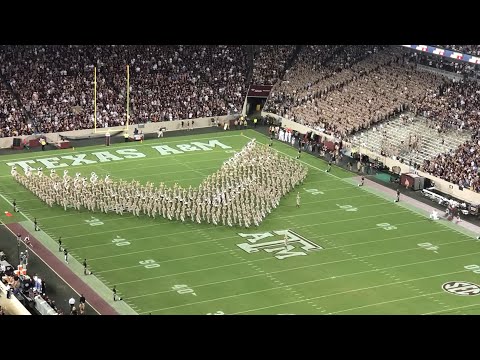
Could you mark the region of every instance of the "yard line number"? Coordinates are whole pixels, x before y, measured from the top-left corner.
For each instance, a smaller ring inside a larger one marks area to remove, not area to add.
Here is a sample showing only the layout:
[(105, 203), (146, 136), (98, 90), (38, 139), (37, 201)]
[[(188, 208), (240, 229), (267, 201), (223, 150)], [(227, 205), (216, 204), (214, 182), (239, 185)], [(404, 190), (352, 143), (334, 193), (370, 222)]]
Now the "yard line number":
[(321, 191), (317, 189), (305, 189), (305, 191), (313, 195), (324, 195), (324, 192)]
[(463, 267), (468, 270), (472, 270), (473, 273), (480, 274), (480, 266), (478, 265), (468, 265)]
[(381, 228), (385, 230), (395, 230), (398, 228), (388, 223), (379, 223), (381, 224), (377, 224), (376, 226)]
[(345, 211), (352, 212), (357, 212), (355, 211), (359, 210), (351, 205), (344, 205), (336, 204), (340, 209), (344, 209)]
[(92, 216), (91, 219), (87, 220), (84, 221), (91, 226), (95, 226), (104, 225), (104, 223), (97, 218), (96, 218)]
[(217, 311), (214, 313), (207, 313), (207, 315), (224, 315), (226, 314), (222, 311)]
[(149, 259), (141, 261), (139, 261), (140, 266), (141, 265), (145, 265), (143, 266), (148, 269), (160, 267), (160, 263), (159, 265), (155, 260)]
[(422, 243), (416, 244), (419, 246), (427, 250), (433, 251), (433, 252), (437, 253), (437, 251), (439, 248), (438, 246), (434, 246), (433, 244), (426, 242), (427, 243)]
[(197, 296), (193, 289), (190, 288), (186, 285), (175, 285), (171, 288), (179, 294), (191, 294), (195, 296)]
[(130, 245), (130, 242), (126, 241), (126, 239), (122, 238), (121, 237), (117, 235), (116, 238), (113, 239), (112, 242), (113, 243), (117, 246), (123, 246)]

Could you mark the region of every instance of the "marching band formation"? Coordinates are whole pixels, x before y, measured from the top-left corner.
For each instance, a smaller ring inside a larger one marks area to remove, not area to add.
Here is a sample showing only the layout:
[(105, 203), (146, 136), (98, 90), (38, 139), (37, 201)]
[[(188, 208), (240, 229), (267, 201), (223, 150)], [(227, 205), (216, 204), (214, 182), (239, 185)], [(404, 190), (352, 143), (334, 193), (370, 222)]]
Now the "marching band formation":
[(68, 170), (64, 170), (63, 177), (59, 176), (53, 168), (48, 177), (43, 173), (42, 168), (26, 170), (24, 175), (18, 173), (14, 165), (11, 171), (13, 177), (51, 207), (55, 204), (60, 205), (66, 210), (72, 207), (79, 210), (83, 207), (90, 211), (115, 212), (121, 215), (126, 211), (138, 217), (142, 213), (152, 217), (161, 216), (170, 220), (190, 221), (199, 223), (206, 222), (216, 225), (243, 226), (247, 228), (253, 225), (259, 226), (268, 213), (279, 205), (280, 199), (307, 177), (307, 167), (286, 156), (282, 156), (272, 149), (258, 144), (253, 139), (239, 152), (225, 162), (218, 172), (208, 176), (197, 188), (184, 188), (175, 183), (173, 187), (169, 187), (163, 183), (156, 187), (150, 181), (143, 185), (134, 180), (130, 182), (122, 180), (114, 181), (107, 175), (102, 180), (93, 171), (89, 179), (78, 173), (73, 177), (69, 176)]

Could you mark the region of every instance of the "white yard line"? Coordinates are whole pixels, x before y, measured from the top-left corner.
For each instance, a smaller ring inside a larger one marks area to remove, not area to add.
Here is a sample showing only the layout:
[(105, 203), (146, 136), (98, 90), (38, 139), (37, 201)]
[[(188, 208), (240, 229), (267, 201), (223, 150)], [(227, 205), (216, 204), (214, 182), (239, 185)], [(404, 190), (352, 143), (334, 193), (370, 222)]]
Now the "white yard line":
[[(194, 232), (198, 232), (200, 230), (196, 229), (192, 229), (194, 230), (189, 230), (177, 232), (170, 233), (166, 234), (162, 234), (151, 236), (140, 238), (129, 239), (128, 241), (132, 242), (134, 240), (139, 240), (155, 238), (168, 237), (183, 234)], [(101, 246), (112, 245), (111, 241), (110, 243), (100, 244), (90, 245), (81, 247), (71, 248), (71, 250), (80, 250), (82, 249), (96, 247)], [(187, 244), (177, 245), (179, 246), (192, 245), (192, 243), (185, 243)], [(121, 232), (122, 232), (126, 229), (118, 229), (114, 231)], [(135, 228), (144, 228), (141, 226), (137, 227)], [(150, 249), (146, 249), (145, 251), (150, 251)], [(87, 235), (81, 235), (84, 236), (89, 236)], [(157, 225), (159, 224), (154, 224)], [(94, 259), (89, 259), (92, 260)]]
[(404, 301), (422, 297), (425, 297), (439, 294), (444, 293), (444, 291), (441, 291), (437, 292), (425, 294), (422, 294), (414, 296), (403, 298), (386, 301), (355, 307), (341, 310), (333, 312), (330, 312), (329, 315), (342, 313), (347, 311), (356, 310), (369, 307), (373, 307), (396, 302)]
[[(169, 262), (171, 262), (183, 260), (196, 258), (213, 255), (229, 252), (232, 250), (226, 250), (224, 251), (220, 251), (204, 254), (189, 256), (188, 257), (178, 258), (167, 260), (162, 261), (156, 263), (163, 264)], [(106, 270), (100, 271), (96, 271), (95, 274), (102, 274), (108, 272), (118, 271), (128, 269), (142, 267), (146, 266), (144, 265), (135, 265), (133, 266), (125, 267)], [(96, 259), (89, 259), (89, 261), (94, 260)]]
[[(320, 281), (329, 280), (358, 275), (369, 273), (382, 271), (422, 264), (433, 262), (442, 261), (470, 255), (471, 254), (463, 254), (443, 258), (427, 260), (404, 264), (392, 266), (385, 268), (374, 269), (334, 276), (330, 276), (313, 280), (279, 286), (276, 288), (291, 287), (305, 284)], [(265, 274), (266, 273), (260, 274), (252, 275), (219, 281), (202, 284), (197, 284), (190, 286), (193, 288), (215, 285), (225, 283), (257, 277)], [(332, 263), (332, 261), (320, 264), (315, 264), (281, 270), (268, 272), (268, 274), (274, 274), (283, 273), (306, 268), (307, 267), (312, 267), (324, 265)], [(174, 290), (166, 290), (163, 291), (128, 297), (131, 299), (144, 297), (171, 292)]]
[[(268, 257), (260, 259), (244, 261), (218, 266), (175, 273), (163, 275), (147, 278), (138, 279), (130, 281), (121, 282), (117, 282), (117, 285), (147, 281), (153, 280), (161, 278), (206, 271), (240, 265), (248, 263), (258, 262), (272, 260), (277, 260), (273, 257)], [(416, 247), (388, 252), (355, 257), (354, 259), (351, 258), (338, 260), (322, 263), (313, 264), (304, 266), (298, 268), (307, 268), (329, 264), (369, 258), (373, 257), (399, 253), (404, 252), (416, 250), (424, 250), (417, 246)], [(467, 240), (457, 241), (443, 244), (443, 245), (459, 243), (468, 241), (472, 241), (469, 239)], [(480, 252), (471, 252), (459, 256), (467, 256), (480, 253)]]
[[(466, 272), (469, 270), (462, 270), (460, 271), (452, 272), (416, 278), (403, 281), (391, 282), (392, 283), (378, 285), (355, 289), (308, 298), (302, 300), (298, 300), (280, 304), (277, 304), (259, 308), (247, 310), (235, 313), (231, 315), (246, 313), (290, 304), (295, 303), (308, 302), (306, 301), (329, 297), (346, 294), (367, 290), (374, 289), (382, 288), (382, 287), (395, 285), (427, 279), (441, 276), (450, 275)], [(173, 309), (195, 305), (210, 302), (227, 299), (259, 293), (274, 290), (282, 287), (278, 287), (276, 288), (272, 288), (259, 290), (243, 293), (231, 295), (185, 304), (178, 305), (162, 308), (146, 311), (142, 313), (152, 312), (156, 312), (166, 310)]]
[(437, 313), (448, 312), (454, 310), (462, 309), (470, 307), (479, 306), (480, 306), (480, 304), (479, 303), (475, 303), (473, 304), (457, 307), (455, 307), (447, 308), (443, 310), (431, 312), (425, 313), (421, 315), (439, 314)]
[[(108, 258), (127, 255), (135, 253), (147, 252), (157, 250), (174, 247), (189, 246), (194, 245), (198, 243), (210, 242), (214, 242), (215, 238), (211, 240), (202, 241), (191, 243), (185, 243), (173, 245), (165, 247), (141, 250), (129, 253), (126, 253), (96, 258), (91, 260)], [(182, 233), (200, 231), (199, 228), (195, 230), (190, 230), (185, 232), (162, 234), (164, 235), (157, 235), (131, 239), (130, 242), (136, 242), (142, 240), (164, 237), (168, 237)], [(321, 237), (350, 233), (373, 230), (379, 230), (379, 227), (370, 227), (372, 228), (360, 229), (352, 230), (344, 232), (332, 234), (325, 234)], [(81, 249), (104, 246), (110, 246), (113, 244), (111, 242), (107, 243), (98, 244), (83, 246), (84, 247), (70, 248), (73, 250)], [(324, 225), (346, 221), (347, 220), (338, 220), (334, 221), (328, 222), (302, 226), (296, 228), (304, 228), (308, 227)], [(238, 235), (235, 235), (222, 238), (215, 240), (233, 239), (239, 239)], [(414, 223), (423, 222), (422, 221), (414, 221), (403, 223), (398, 223), (395, 225), (399, 226)], [(363, 220), (366, 218), (374, 217), (378, 217), (378, 214), (373, 216), (365, 217), (357, 219), (355, 220)], [(382, 215), (388, 215), (387, 213)], [(392, 214), (397, 214), (397, 212)]]
[[(99, 232), (92, 233), (88, 234), (77, 235), (66, 237), (64, 238), (69, 239), (88, 236), (89, 238), (93, 235), (97, 235), (114, 232), (121, 231), (123, 232), (129, 230), (154, 226), (157, 226), (161, 223), (156, 223), (158, 224), (145, 225), (126, 228), (110, 230)], [(315, 214), (319, 214), (338, 211), (346, 211), (343, 209), (334, 209), (332, 210), (320, 211), (316, 212), (312, 212), (308, 214), (300, 214), (294, 215), (282, 216), (282, 218), (289, 218), (303, 216), (310, 216)], [(370, 207), (384, 205), (384, 203), (380, 203), (376, 204), (371, 204), (362, 206), (362, 208), (366, 207)], [(345, 219), (340, 221), (354, 221), (362, 219), (360, 218), (354, 218), (350, 219)], [(119, 219), (105, 220), (106, 221), (113, 221), (122, 220), (121, 216)], [(75, 225), (69, 225), (65, 227), (77, 226)], [(51, 227), (51, 229), (57, 229), (61, 227), (58, 227), (55, 228)], [(374, 218), (380, 215), (373, 215)], [(209, 228), (216, 228), (213, 225)], [(403, 211), (409, 211), (407, 208)]]

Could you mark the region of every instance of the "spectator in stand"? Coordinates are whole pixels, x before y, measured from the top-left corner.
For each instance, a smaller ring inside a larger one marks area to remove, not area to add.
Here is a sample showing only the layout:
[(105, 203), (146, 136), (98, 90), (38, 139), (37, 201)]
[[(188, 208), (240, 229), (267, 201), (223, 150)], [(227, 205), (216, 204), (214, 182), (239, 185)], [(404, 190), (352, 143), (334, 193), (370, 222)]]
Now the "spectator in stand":
[(257, 50), (254, 56), (253, 79), (253, 84), (268, 85), (273, 85), (282, 77), (286, 69), (287, 62), (292, 56), (296, 46), (292, 45), (260, 45)]
[[(130, 123), (163, 121), (234, 114), (241, 111), (247, 87), (246, 80), (247, 68), (245, 47), (241, 46), (204, 46), (200, 45), (176, 46), (118, 46), (114, 45), (94, 46), (73, 46), (34, 45), (30, 46), (3, 46), (0, 56), (3, 71), (14, 91), (18, 93), (25, 108), (35, 120), (41, 132), (59, 132), (89, 128), (93, 128), (93, 101), (92, 97), (94, 65), (97, 69), (97, 127), (124, 125), (126, 121), (125, 64), (130, 66)], [(10, 136), (12, 129), (11, 124), (25, 132), (29, 129), (25, 121), (21, 121), (20, 111), (7, 109), (13, 120), (9, 120), (5, 136)]]
[[(356, 131), (367, 128), (378, 122), (383, 121), (410, 108), (431, 89), (436, 90), (444, 81), (440, 76), (415, 70), (408, 64), (403, 63), (404, 54), (402, 49), (397, 48), (357, 47), (338, 48), (328, 57), (313, 65), (310, 57), (299, 57), (299, 63), (295, 65), (290, 76), (303, 75), (296, 69), (309, 69), (310, 72), (319, 73), (318, 77), (306, 76), (305, 79), (314, 78), (314, 83), (305, 83), (295, 80), (280, 87), (280, 93), (273, 91), (274, 106), (268, 99), (266, 110), (280, 111), (278, 114), (317, 130), (342, 138)], [(311, 47), (306, 51), (315, 51)]]

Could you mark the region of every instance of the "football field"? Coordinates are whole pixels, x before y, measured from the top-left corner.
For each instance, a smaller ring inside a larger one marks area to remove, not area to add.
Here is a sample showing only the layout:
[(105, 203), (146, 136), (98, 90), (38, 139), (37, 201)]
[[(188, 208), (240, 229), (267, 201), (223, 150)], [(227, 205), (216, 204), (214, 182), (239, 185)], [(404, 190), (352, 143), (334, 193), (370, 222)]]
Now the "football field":
[[(92, 171), (101, 177), (109, 173), (111, 178), (147, 182), (198, 186), (205, 177), (219, 169), (223, 162), (253, 138), (268, 145), (268, 138), (252, 130), (167, 138), (136, 143), (126, 143), (69, 150), (15, 154), (0, 157), (0, 199), (2, 220), (7, 223), (26, 221), (19, 213), (7, 218), (3, 213), (12, 207), (6, 202), (15, 198), (22, 213), (32, 219), (37, 216), (42, 229), (56, 241), (60, 236), (72, 255), (80, 262), (87, 258), (90, 270), (108, 287), (115, 285), (126, 303), (139, 314), (446, 314), (480, 314), (480, 289), (473, 284), (480, 284), (480, 242), (473, 237), (455, 230), (444, 220), (433, 222), (419, 212), (415, 212), (402, 203), (394, 203), (394, 197), (383, 197), (366, 188), (358, 187), (353, 174), (335, 167), (327, 174), (325, 161), (306, 154), (300, 160), (310, 168), (306, 181), (285, 197), (259, 227), (240, 228), (181, 222), (143, 216), (94, 213), (48, 206), (11, 178), (9, 163), (27, 161), (34, 167), (55, 167), (60, 176), (66, 168), (73, 177), (77, 171), (89, 178)], [(275, 141), (273, 149), (290, 156), (296, 156), (296, 149)], [(301, 196), (301, 207), (296, 207), (297, 190)], [(289, 248), (285, 250), (284, 239), (286, 233), (289, 238)]]

